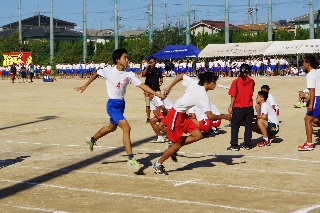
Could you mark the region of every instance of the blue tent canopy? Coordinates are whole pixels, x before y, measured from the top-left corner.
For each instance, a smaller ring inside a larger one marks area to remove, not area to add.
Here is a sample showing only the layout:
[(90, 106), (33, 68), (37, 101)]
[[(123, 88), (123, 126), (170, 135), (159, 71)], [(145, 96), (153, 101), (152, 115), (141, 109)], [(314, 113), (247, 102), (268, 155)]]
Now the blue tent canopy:
[(146, 57), (147, 60), (150, 56), (154, 56), (156, 59), (160, 59), (179, 58), (197, 58), (199, 53), (201, 52), (201, 50), (190, 44), (191, 45), (169, 45), (164, 48), (158, 52), (154, 54), (152, 54)]

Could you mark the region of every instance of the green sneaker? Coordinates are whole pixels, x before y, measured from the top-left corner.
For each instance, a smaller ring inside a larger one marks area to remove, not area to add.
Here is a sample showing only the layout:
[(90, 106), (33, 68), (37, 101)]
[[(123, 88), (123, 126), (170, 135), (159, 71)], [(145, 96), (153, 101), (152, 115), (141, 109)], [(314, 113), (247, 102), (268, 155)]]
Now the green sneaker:
[(133, 168), (139, 168), (140, 167), (139, 164), (135, 158), (130, 159), (132, 160), (129, 159), (127, 162), (127, 165)]
[(85, 138), (85, 142), (88, 144), (90, 151), (93, 151), (93, 146), (96, 146), (96, 143), (91, 141), (91, 139), (92, 138), (89, 137)]

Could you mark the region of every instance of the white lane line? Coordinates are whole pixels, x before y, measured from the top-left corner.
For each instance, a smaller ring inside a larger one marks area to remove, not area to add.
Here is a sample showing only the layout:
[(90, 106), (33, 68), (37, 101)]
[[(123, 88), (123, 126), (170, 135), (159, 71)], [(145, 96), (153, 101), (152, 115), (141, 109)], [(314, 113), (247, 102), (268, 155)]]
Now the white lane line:
[(254, 158), (269, 159), (284, 160), (297, 161), (301, 162), (320, 163), (320, 161), (311, 160), (307, 159), (309, 160), (303, 160), (295, 158), (282, 157), (266, 156), (243, 156), (245, 157)]
[(293, 212), (291, 213), (306, 213), (312, 210), (320, 208), (320, 205), (318, 204), (316, 205), (315, 205), (301, 209)]
[(7, 210), (8, 207), (12, 207), (16, 208), (29, 210), (36, 211), (46, 212), (61, 213), (69, 213), (71, 212), (62, 211), (52, 210), (41, 208), (33, 207), (29, 207), (17, 205), (12, 205), (8, 204), (6, 205), (2, 205), (6, 207)]
[(197, 205), (202, 206), (208, 206), (221, 208), (226, 209), (231, 209), (240, 211), (253, 212), (268, 213), (272, 213), (272, 212), (264, 210), (254, 209), (245, 208), (241, 207), (237, 207), (226, 205), (222, 205), (211, 203), (206, 203), (202, 202), (185, 200), (177, 199), (172, 199), (165, 197), (154, 196), (129, 193), (119, 192), (112, 192), (97, 190), (83, 188), (65, 187), (67, 186), (58, 185), (46, 184), (34, 182), (30, 182), (6, 180), (1, 180), (6, 182), (15, 183), (33, 185), (52, 188), (67, 189), (65, 190), (77, 191), (88, 192), (106, 195), (111, 196), (119, 196), (135, 198), (149, 199), (154, 200), (161, 201), (165, 201), (175, 203), (181, 203)]
[(318, 178), (318, 175), (312, 175), (304, 173), (296, 172), (291, 172), (275, 171), (274, 170), (272, 171), (263, 170), (251, 169), (236, 168), (232, 168), (232, 169), (237, 170), (250, 171), (254, 172), (269, 173), (274, 173), (283, 174), (294, 175), (309, 176), (317, 176)]
[[(284, 190), (277, 188), (276, 189), (267, 187), (243, 186), (245, 185), (235, 185), (219, 183), (215, 183), (205, 182), (200, 179), (196, 179), (199, 181), (193, 180), (183, 180), (179, 179), (179, 180), (172, 179), (170, 180), (166, 180), (164, 181), (176, 183), (178, 184), (172, 184), (175, 186), (178, 186), (186, 184), (201, 185), (215, 187), (224, 187), (231, 188), (246, 189), (252, 191), (252, 190), (257, 191), (264, 191), (279, 192), (287, 194), (295, 194), (307, 196), (315, 196), (319, 197), (320, 193), (301, 192), (299, 191)], [(163, 179), (155, 177), (149, 176), (137, 176), (122, 174), (114, 173), (102, 172), (90, 171), (74, 170), (70, 170), (58, 168), (39, 167), (35, 166), (21, 166), (19, 167), (24, 167), (42, 170), (52, 170), (56, 171), (59, 170), (69, 172), (74, 172), (87, 174), (106, 175), (118, 177), (136, 178), (141, 179), (153, 180), (158, 181)], [(5, 180), (0, 180), (0, 181), (4, 181)], [(185, 183), (183, 184), (179, 184), (180, 183)]]

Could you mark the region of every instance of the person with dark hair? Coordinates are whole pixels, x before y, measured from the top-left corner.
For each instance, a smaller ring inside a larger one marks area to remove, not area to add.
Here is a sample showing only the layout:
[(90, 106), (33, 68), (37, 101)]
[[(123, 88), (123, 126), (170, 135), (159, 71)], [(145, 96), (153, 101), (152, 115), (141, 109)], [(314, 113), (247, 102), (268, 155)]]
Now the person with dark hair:
[(303, 62), (303, 66), (306, 73), (307, 88), (309, 91), (309, 101), (307, 107), (307, 112), (304, 119), (305, 123), (305, 127), (307, 138), (306, 142), (301, 146), (298, 146), (298, 150), (302, 150), (307, 151), (314, 150), (314, 146), (312, 142), (313, 126), (314, 124), (319, 125), (320, 109), (320, 72), (317, 68), (319, 64), (315, 56), (309, 54), (307, 55), (306, 55)]
[[(196, 105), (207, 115), (208, 119), (215, 119), (215, 115), (213, 114), (211, 109), (209, 95), (208, 97), (207, 91), (215, 89), (218, 77), (214, 76), (214, 72), (206, 72), (198, 75), (199, 81), (195, 80), (187, 75), (181, 74), (176, 77), (165, 90), (165, 95), (168, 95), (173, 86), (177, 84), (178, 82), (183, 81), (183, 85), (187, 87), (180, 98), (175, 102), (173, 107), (168, 113), (166, 118), (167, 128), (167, 134), (168, 138), (172, 143), (172, 145), (166, 149), (158, 161), (154, 162), (152, 166), (153, 171), (157, 174), (167, 175), (168, 174), (162, 164), (166, 160), (171, 156), (174, 161), (176, 161), (175, 159), (177, 151), (183, 146), (188, 145), (194, 142), (198, 141), (204, 137), (198, 127), (187, 114), (186, 111), (192, 107)], [(182, 137), (184, 133), (189, 133), (190, 135), (186, 137)]]
[[(142, 77), (145, 77), (145, 84), (147, 85), (153, 90), (157, 92), (161, 93), (160, 86), (162, 85), (163, 81), (163, 77), (162, 73), (160, 69), (156, 67), (156, 59), (154, 56), (150, 56), (148, 59), (148, 63), (142, 73)], [(149, 97), (145, 97), (146, 104), (147, 124), (150, 120), (150, 111), (151, 113), (150, 106), (150, 99)]]
[(16, 65), (17, 64), (13, 63), (10, 69), (10, 71), (11, 79), (12, 83), (16, 83), (14, 82), (16, 77), (17, 71)]
[(143, 90), (153, 94), (161, 98), (165, 98), (165, 96), (154, 91), (140, 81), (132, 71), (128, 72), (124, 70), (128, 65), (128, 57), (126, 49), (121, 48), (114, 51), (112, 55), (113, 63), (116, 65), (112, 67), (107, 67), (100, 69), (91, 76), (87, 83), (83, 86), (74, 88), (77, 91), (81, 91), (81, 94), (88, 87), (90, 83), (100, 76), (104, 77), (106, 80), (107, 91), (108, 97), (108, 101), (106, 105), (107, 111), (110, 117), (110, 121), (109, 125), (100, 129), (94, 136), (85, 138), (85, 141), (88, 145), (90, 150), (93, 151), (93, 146), (95, 146), (98, 139), (116, 130), (118, 126), (122, 129), (123, 133), (123, 140), (124, 146), (129, 157), (127, 164), (132, 167), (136, 168), (140, 166), (139, 165), (132, 152), (132, 148), (131, 144), (130, 135), (131, 128), (128, 122), (125, 118), (123, 114), (124, 114), (125, 104), (124, 97), (127, 87), (129, 83), (133, 84)]
[(24, 84), (26, 80), (27, 84), (28, 83), (27, 78), (26, 68), (23, 63), (20, 70), (21, 72), (21, 77), (23, 81)]
[(279, 120), (277, 115), (274, 110), (271, 106), (267, 101), (269, 95), (267, 91), (261, 90), (263, 91), (259, 91), (256, 100), (257, 105), (255, 107), (256, 111), (258, 115), (255, 117), (256, 119), (252, 126), (252, 130), (257, 133), (262, 135), (263, 137), (261, 141), (257, 143), (257, 146), (260, 147), (266, 146), (270, 146), (272, 141), (274, 137), (279, 131)]
[(238, 144), (238, 135), (240, 126), (243, 121), (245, 127), (244, 138), (244, 143), (240, 146), (247, 150), (251, 148), (252, 128), (252, 124), (254, 112), (253, 105), (253, 95), (255, 83), (253, 79), (249, 77), (250, 73), (250, 68), (248, 64), (242, 64), (240, 67), (240, 73), (238, 77), (233, 81), (231, 85), (228, 93), (231, 97), (231, 101), (230, 105), (228, 109), (229, 113), (232, 114), (231, 121), (231, 136), (230, 147), (227, 148), (227, 150), (232, 151), (239, 151), (240, 147)]
[(263, 85), (262, 87), (261, 85), (261, 89), (262, 91), (266, 91), (268, 92), (268, 96), (267, 101), (275, 111), (278, 117), (279, 113), (279, 106), (276, 100), (272, 94), (270, 92), (270, 87), (267, 85)]

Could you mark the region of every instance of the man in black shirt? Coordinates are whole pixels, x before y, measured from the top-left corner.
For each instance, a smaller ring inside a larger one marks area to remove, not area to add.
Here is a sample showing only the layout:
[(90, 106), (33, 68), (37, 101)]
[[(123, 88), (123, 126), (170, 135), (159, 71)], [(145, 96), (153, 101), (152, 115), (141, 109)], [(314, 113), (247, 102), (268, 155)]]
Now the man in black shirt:
[[(151, 55), (148, 59), (148, 63), (146, 67), (143, 71), (142, 76), (145, 77), (145, 84), (155, 91), (160, 92), (161, 92), (160, 87), (162, 85), (163, 81), (163, 76), (161, 70), (155, 66), (156, 64), (156, 58), (152, 56)], [(150, 120), (150, 101), (149, 97), (145, 97), (146, 103), (146, 107), (147, 121), (145, 122), (149, 122)]]
[(15, 64), (16, 63), (13, 63), (10, 69), (10, 71), (12, 83), (16, 83), (14, 81), (16, 76), (17, 70)]

